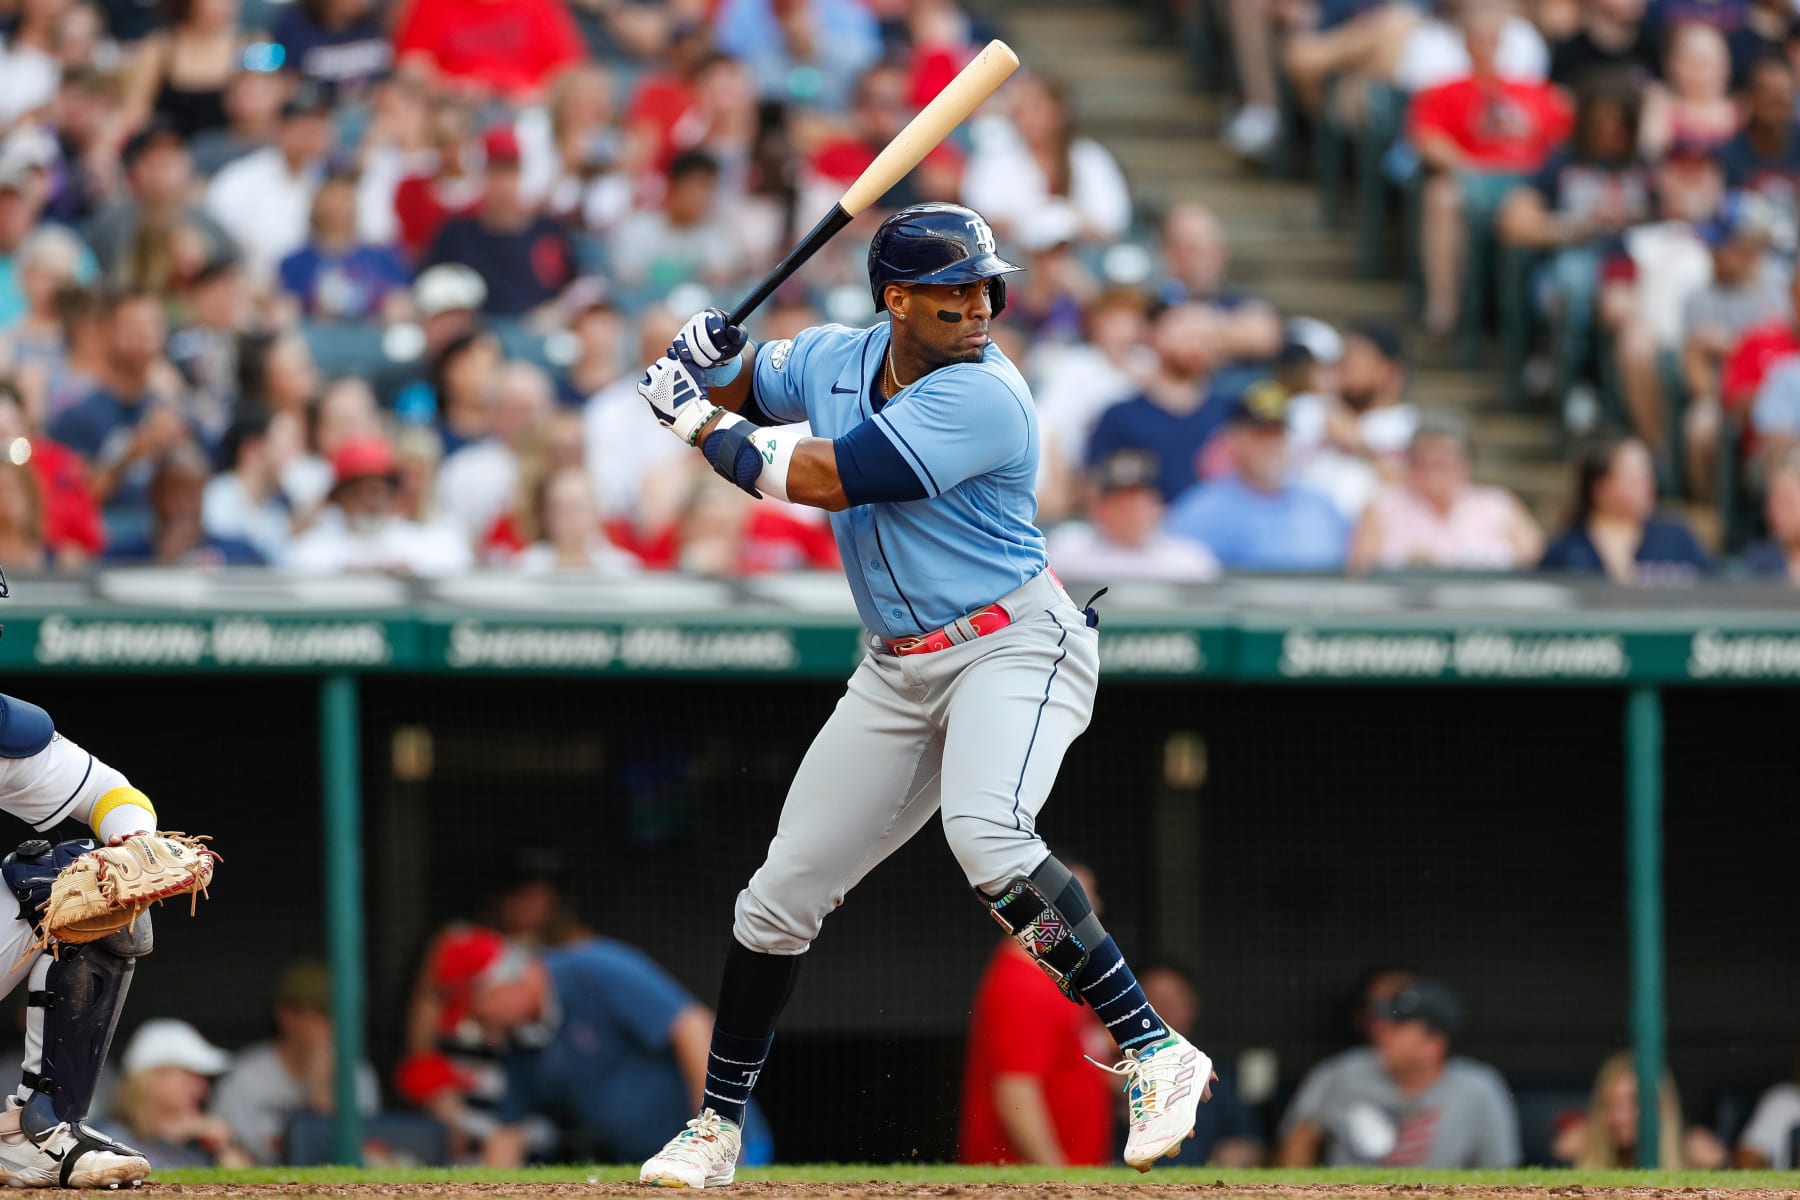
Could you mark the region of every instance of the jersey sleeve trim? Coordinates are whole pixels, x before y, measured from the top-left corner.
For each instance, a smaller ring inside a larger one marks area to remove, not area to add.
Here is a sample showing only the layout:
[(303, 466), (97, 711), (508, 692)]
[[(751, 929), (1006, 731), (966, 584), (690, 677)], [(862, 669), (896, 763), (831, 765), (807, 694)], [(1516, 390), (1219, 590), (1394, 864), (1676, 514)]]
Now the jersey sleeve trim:
[(34, 824), (33, 828), (38, 832), (44, 832), (52, 828), (65, 818), (83, 794), (93, 771), (95, 760), (91, 752), (87, 752), (88, 756), (86, 766), (80, 782), (67, 798), (51, 817), (41, 822)]
[(884, 411), (878, 414), (872, 419), (906, 460), (917, 476), (928, 489), (928, 495), (934, 497), (941, 494), (941, 490), (922, 458), (893, 424)]

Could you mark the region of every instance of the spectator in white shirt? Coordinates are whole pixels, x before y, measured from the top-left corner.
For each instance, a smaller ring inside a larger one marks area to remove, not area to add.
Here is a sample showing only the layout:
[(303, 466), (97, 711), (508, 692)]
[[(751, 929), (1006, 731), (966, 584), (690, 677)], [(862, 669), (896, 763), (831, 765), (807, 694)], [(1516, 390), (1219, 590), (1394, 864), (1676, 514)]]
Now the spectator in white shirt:
[[(274, 1002), (275, 1038), (242, 1049), (214, 1093), (213, 1111), (227, 1121), (239, 1143), (258, 1163), (273, 1164), (282, 1161), (287, 1126), (300, 1113), (329, 1114), (335, 1111), (333, 1029), (329, 976), (322, 964), (298, 963), (288, 969), (279, 982)], [(379, 1082), (367, 1061), (356, 1064), (356, 1103), (365, 1116), (374, 1114), (379, 1106)]]
[(308, 238), (314, 196), (323, 177), (325, 161), (331, 146), (331, 99), (318, 85), (301, 85), (284, 104), (277, 143), (251, 153), (219, 171), (206, 193), (205, 208), (239, 244), (248, 264), (260, 281), (273, 280), (281, 260), (302, 247)]
[(1738, 1168), (1790, 1170), (1796, 1166), (1795, 1147), (1800, 1137), (1800, 1083), (1789, 1081), (1772, 1086), (1761, 1096), (1741, 1137), (1734, 1156), (1734, 1163)]
[(349, 571), (376, 571), (404, 575), (431, 576), (452, 574), (467, 568), (472, 560), (470, 548), (446, 526), (427, 527), (394, 513), (399, 486), (392, 447), (385, 438), (377, 437), (348, 442), (337, 450), (333, 462), (336, 481), (329, 505), (312, 528), (293, 543), (289, 562), (294, 569), (327, 575)]
[(530, 574), (581, 573), (609, 575), (631, 574), (641, 569), (641, 562), (631, 553), (613, 544), (602, 532), (591, 479), (579, 468), (564, 468), (545, 477), (537, 491), (534, 517), (540, 539), (520, 552), (512, 562), (517, 569)]
[(1035, 389), (1041, 432), (1039, 480), (1040, 518), (1052, 522), (1067, 514), (1080, 500), (1080, 470), (1087, 457), (1088, 440), (1103, 411), (1139, 392), (1156, 367), (1156, 356), (1149, 348), (1149, 299), (1139, 290), (1121, 286), (1100, 291), (1086, 306), (1082, 314), (1084, 341), (1069, 346), (1039, 345), (1030, 356), (1030, 375), (1041, 381)]
[(1067, 522), (1055, 528), (1047, 540), (1050, 560), (1062, 575), (1075, 579), (1101, 581), (1158, 580), (1176, 582), (1204, 582), (1217, 578), (1221, 567), (1212, 552), (1199, 542), (1170, 535), (1161, 530), (1166, 507), (1158, 489), (1158, 461), (1152, 453), (1125, 449), (1109, 456), (1096, 467), (1086, 520)]
[(7, 129), (20, 120), (48, 107), (55, 98), (61, 79), (61, 65), (56, 56), (58, 45), (57, 28), (67, 7), (66, 0), (26, 0), (14, 9), (15, 21), (8, 35), (0, 38), (0, 130)]
[(471, 546), (479, 546), (492, 530), (496, 521), (512, 509), (519, 485), (519, 457), (529, 442), (544, 436), (555, 407), (553, 385), (543, 370), (528, 362), (512, 361), (501, 367), (496, 376), (491, 435), (462, 447), (445, 458), (438, 473), (435, 490), (437, 514), (452, 523)]
[(202, 525), (211, 537), (242, 540), (254, 547), (270, 565), (280, 565), (285, 559), (293, 532), (292, 514), (279, 486), (283, 469), (301, 448), (299, 419), (289, 412), (272, 416), (257, 413), (242, 417), (227, 430), (220, 450), (227, 468), (207, 482), (203, 498)]
[(1096, 141), (1076, 134), (1065, 88), (1042, 76), (1025, 75), (1010, 85), (1011, 124), (993, 123), (984, 128), (966, 168), (962, 185), (963, 202), (984, 215), (1009, 238), (1034, 251), (1066, 241), (1101, 245), (1122, 236), (1131, 225), (1132, 211), (1128, 186), (1113, 156)]
[[(637, 370), (634, 366), (588, 399), (584, 413), (587, 464), (603, 520), (630, 516), (644, 530), (659, 528), (641, 509), (645, 482), (657, 470), (689, 455), (682, 443), (654, 422), (644, 422), (643, 402), (636, 392)], [(662, 356), (684, 322), (682, 317), (664, 306), (652, 306), (639, 315), (637, 362), (649, 363)], [(674, 498), (662, 521), (673, 519), (684, 497)]]

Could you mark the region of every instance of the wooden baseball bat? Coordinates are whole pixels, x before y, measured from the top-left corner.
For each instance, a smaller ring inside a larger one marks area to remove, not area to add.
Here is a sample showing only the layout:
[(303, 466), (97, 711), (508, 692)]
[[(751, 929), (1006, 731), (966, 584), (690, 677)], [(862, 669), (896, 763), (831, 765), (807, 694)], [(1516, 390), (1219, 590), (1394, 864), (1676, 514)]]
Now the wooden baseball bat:
[(1018, 55), (1001, 40), (991, 41), (882, 151), (845, 192), (835, 206), (730, 314), (730, 324), (740, 324), (841, 229), (912, 170), (1019, 67)]

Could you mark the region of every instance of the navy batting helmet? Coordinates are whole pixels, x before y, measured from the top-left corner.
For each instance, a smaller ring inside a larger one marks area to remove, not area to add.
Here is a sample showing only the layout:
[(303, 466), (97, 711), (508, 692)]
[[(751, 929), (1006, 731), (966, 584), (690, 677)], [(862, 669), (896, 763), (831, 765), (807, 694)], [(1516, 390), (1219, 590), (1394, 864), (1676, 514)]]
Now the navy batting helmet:
[(867, 263), (875, 309), (884, 311), (883, 291), (888, 284), (951, 284), (992, 280), (990, 295), (993, 314), (997, 316), (1005, 307), (1005, 284), (1002, 275), (1024, 269), (997, 256), (992, 230), (983, 217), (967, 207), (943, 203), (911, 205), (891, 215), (880, 225), (870, 244)]

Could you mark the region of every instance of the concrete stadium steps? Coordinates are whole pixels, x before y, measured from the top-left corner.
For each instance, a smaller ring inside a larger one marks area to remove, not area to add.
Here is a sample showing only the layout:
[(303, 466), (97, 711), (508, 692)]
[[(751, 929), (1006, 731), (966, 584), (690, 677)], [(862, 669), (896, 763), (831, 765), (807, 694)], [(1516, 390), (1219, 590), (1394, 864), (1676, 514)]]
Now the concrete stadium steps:
[(1471, 419), (1480, 478), (1516, 490), (1541, 520), (1553, 522), (1561, 513), (1568, 485), (1560, 427), (1549, 415), (1514, 413), (1505, 407), (1503, 379), (1495, 364), (1473, 371), (1459, 369), (1448, 346), (1426, 344), (1418, 334), (1407, 287), (1396, 280), (1363, 281), (1355, 277), (1356, 244), (1353, 230), (1320, 227), (1314, 194), (1306, 182), (1280, 180), (1246, 167), (1216, 137), (1226, 106), (1218, 97), (1195, 93), (1184, 49), (1166, 39), (1154, 39), (1142, 11), (1135, 4), (1069, 0), (994, 0), (992, 8), (1024, 62), (1068, 82), (1082, 131), (1106, 144), (1119, 160), (1147, 216), (1182, 200), (1199, 200), (1218, 212), (1232, 245), (1232, 281), (1260, 292), (1287, 313), (1313, 315), (1340, 325), (1379, 319), (1413, 331), (1414, 398), (1424, 406), (1447, 408)]

